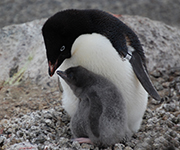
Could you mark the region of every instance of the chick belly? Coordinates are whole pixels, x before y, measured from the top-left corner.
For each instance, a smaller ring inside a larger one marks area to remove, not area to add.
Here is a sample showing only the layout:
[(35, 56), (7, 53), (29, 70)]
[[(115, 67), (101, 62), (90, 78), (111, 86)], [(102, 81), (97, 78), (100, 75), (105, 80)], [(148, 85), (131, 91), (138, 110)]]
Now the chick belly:
[(62, 105), (63, 107), (67, 112), (70, 116), (70, 117), (74, 117), (72, 116), (74, 115), (76, 111), (78, 106), (79, 100), (74, 94), (72, 90), (70, 88), (65, 82), (64, 80), (60, 78), (60, 81), (63, 89), (62, 100)]
[(88, 99), (81, 99), (83, 100), (79, 101), (78, 106), (76, 107), (78, 107), (74, 115), (72, 116), (70, 124), (71, 131), (75, 139), (76, 138), (88, 138), (89, 136), (90, 124), (89, 120), (90, 106)]
[[(87, 130), (89, 123), (87, 122), (88, 116), (85, 111), (84, 113), (83, 111), (84, 116), (80, 115), (82, 114), (76, 113), (74, 113), (76, 114), (72, 117), (70, 125), (71, 131), (75, 139), (76, 138), (89, 138), (87, 131)], [(87, 118), (84, 118), (85, 114), (87, 115)]]

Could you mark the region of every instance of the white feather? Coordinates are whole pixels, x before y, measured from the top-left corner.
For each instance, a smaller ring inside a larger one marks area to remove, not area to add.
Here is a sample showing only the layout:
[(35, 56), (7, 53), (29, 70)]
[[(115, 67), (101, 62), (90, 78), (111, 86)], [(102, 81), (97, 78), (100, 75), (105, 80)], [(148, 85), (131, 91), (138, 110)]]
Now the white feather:
[[(136, 77), (134, 73), (131, 65), (128, 60), (123, 61), (119, 55), (110, 42), (106, 37), (99, 34), (94, 33), (92, 34), (85, 34), (78, 37), (75, 41), (72, 47), (71, 54), (72, 52), (72, 58), (66, 59), (60, 67), (61, 70), (65, 70), (72, 66), (76, 66), (81, 65), (89, 70), (101, 75), (107, 78), (115, 84), (121, 92), (126, 103), (128, 119), (128, 125), (132, 132), (136, 132), (140, 127), (144, 113), (146, 109), (147, 103), (147, 97), (148, 95)], [(63, 100), (62, 98), (64, 108), (68, 112), (70, 116), (73, 116), (77, 108), (78, 100), (69, 87), (65, 82), (61, 79), (62, 86), (64, 91), (63, 94)]]

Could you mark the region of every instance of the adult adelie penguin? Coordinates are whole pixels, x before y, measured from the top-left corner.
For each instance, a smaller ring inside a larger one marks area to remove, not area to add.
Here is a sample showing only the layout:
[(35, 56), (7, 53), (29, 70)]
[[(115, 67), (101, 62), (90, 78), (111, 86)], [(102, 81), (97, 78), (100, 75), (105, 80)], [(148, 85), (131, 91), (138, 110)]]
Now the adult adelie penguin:
[[(61, 70), (65, 70), (70, 67), (80, 65), (97, 74), (100, 74), (108, 79), (116, 85), (121, 92), (126, 104), (128, 119), (128, 127), (135, 133), (140, 127), (141, 121), (147, 105), (147, 91), (155, 100), (160, 100), (160, 97), (149, 79), (146, 67), (144, 53), (139, 40), (134, 32), (127, 26), (117, 18), (110, 14), (99, 10), (66, 10), (57, 13), (46, 21), (42, 29), (42, 32), (47, 52), (47, 56), (49, 67), (49, 74), (51, 77), (59, 66)], [(62, 79), (61, 81), (64, 92), (63, 93), (63, 106), (70, 116), (73, 116), (77, 108), (78, 101), (79, 101), (67, 84)]]
[(132, 134), (127, 124), (127, 118), (125, 102), (120, 92), (117, 87), (105, 78), (90, 71), (80, 66), (74, 67), (69, 68), (65, 71), (57, 71), (57, 74), (61, 76), (70, 87), (74, 93), (80, 100), (78, 104), (78, 107), (70, 122), (71, 131), (76, 139), (75, 140), (81, 143), (91, 143), (97, 146), (102, 147), (107, 147), (123, 141), (128, 140)]

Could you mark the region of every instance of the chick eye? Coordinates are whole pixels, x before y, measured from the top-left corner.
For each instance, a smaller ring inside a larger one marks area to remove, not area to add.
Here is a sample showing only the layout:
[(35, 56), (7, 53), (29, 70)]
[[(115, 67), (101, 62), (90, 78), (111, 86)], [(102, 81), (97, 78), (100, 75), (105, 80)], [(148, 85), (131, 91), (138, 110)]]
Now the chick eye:
[(61, 52), (65, 50), (65, 46), (62, 46), (60, 49)]
[(73, 79), (74, 77), (73, 73), (69, 73), (68, 76), (70, 79)]

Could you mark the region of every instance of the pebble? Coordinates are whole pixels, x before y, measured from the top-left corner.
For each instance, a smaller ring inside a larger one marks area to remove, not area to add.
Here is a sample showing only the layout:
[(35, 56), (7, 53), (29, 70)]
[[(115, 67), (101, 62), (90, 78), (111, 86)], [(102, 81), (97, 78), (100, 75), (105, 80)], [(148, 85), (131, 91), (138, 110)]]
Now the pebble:
[(162, 86), (165, 88), (168, 88), (170, 84), (169, 82), (165, 82), (163, 84), (162, 82)]
[(123, 150), (124, 149), (124, 145), (119, 143), (117, 144), (115, 144), (114, 149), (115, 150)]
[(9, 148), (6, 150), (38, 150), (38, 149), (37, 145), (34, 145), (28, 142), (24, 142), (16, 144), (13, 145)]
[(178, 94), (180, 95), (180, 82), (176, 84), (176, 89)]
[(0, 145), (4, 145), (3, 144), (6, 138), (5, 136), (1, 135), (0, 138)]
[(176, 109), (176, 105), (173, 103), (169, 103), (171, 104), (164, 104), (164, 109), (167, 111), (174, 112)]

